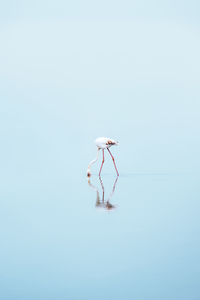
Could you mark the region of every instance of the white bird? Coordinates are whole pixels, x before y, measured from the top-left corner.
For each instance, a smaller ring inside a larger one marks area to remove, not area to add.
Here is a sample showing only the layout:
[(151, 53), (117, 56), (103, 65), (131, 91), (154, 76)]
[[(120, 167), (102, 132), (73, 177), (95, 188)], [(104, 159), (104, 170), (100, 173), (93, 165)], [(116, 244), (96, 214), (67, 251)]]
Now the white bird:
[(104, 149), (107, 149), (112, 158), (116, 172), (118, 177), (119, 175), (115, 162), (114, 158), (109, 149), (110, 147), (114, 145), (118, 145), (118, 142), (112, 139), (104, 137), (100, 137), (95, 140), (95, 143), (97, 147), (97, 155), (96, 159), (93, 160), (89, 163), (87, 171), (87, 176), (90, 177), (91, 175), (91, 170), (90, 172), (91, 165), (95, 163), (98, 160), (99, 150), (102, 149), (103, 157), (102, 163), (101, 166), (99, 173), (99, 177), (100, 176), (103, 165), (105, 160), (104, 159)]

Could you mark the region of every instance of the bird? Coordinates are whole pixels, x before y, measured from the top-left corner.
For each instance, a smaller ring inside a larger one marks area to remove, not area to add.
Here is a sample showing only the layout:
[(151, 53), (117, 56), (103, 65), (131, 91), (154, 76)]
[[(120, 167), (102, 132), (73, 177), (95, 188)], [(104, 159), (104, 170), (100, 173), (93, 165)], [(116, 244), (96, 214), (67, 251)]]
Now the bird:
[(87, 171), (87, 176), (90, 177), (91, 175), (91, 165), (95, 163), (98, 159), (100, 149), (101, 151), (102, 149), (103, 157), (102, 162), (99, 173), (99, 177), (100, 177), (101, 171), (105, 160), (104, 157), (104, 150), (107, 149), (113, 161), (114, 166), (117, 173), (117, 176), (119, 176), (119, 175), (115, 162), (115, 160), (109, 148), (114, 145), (118, 145), (119, 143), (116, 141), (110, 138), (104, 137), (99, 137), (94, 141), (97, 147), (97, 154), (96, 158), (89, 163)]

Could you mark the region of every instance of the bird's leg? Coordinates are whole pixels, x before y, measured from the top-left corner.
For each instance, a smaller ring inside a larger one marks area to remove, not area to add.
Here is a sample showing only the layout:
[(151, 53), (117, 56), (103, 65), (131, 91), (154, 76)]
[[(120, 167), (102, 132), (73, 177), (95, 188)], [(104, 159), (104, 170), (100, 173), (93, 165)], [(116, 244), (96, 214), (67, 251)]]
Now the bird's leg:
[(112, 158), (114, 165), (115, 168), (117, 173), (117, 176), (119, 176), (119, 175), (115, 162), (114, 158), (109, 149), (108, 147), (107, 149)]
[(99, 176), (100, 178), (101, 171), (105, 160), (104, 159), (104, 149), (102, 149), (103, 157), (101, 167), (99, 172)]

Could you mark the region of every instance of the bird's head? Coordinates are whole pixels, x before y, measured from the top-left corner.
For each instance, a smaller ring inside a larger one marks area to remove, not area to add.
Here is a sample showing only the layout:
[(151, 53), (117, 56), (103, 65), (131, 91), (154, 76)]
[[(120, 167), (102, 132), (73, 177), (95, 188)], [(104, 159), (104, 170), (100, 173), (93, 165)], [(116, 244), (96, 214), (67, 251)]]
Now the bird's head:
[(87, 171), (87, 176), (88, 178), (91, 177), (91, 173), (89, 169)]

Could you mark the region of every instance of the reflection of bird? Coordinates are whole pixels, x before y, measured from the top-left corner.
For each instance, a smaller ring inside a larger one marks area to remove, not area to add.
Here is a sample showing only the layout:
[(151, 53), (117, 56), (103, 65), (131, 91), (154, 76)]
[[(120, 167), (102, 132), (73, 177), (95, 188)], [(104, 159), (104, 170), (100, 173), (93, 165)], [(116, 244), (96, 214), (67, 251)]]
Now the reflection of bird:
[(110, 210), (115, 208), (115, 206), (110, 203), (110, 200), (114, 193), (116, 186), (118, 178), (118, 176), (117, 176), (113, 186), (112, 191), (109, 196), (106, 202), (104, 199), (105, 192), (103, 182), (100, 176), (99, 178), (102, 189), (102, 201), (100, 198), (99, 192), (97, 187), (93, 185), (90, 181), (90, 179), (88, 179), (88, 183), (90, 187), (91, 186), (94, 190), (95, 189), (97, 193), (96, 206), (97, 207), (102, 208), (106, 208), (104, 209)]
[(119, 175), (115, 162), (114, 158), (109, 149), (110, 147), (114, 145), (118, 145), (118, 142), (115, 141), (109, 138), (104, 137), (100, 137), (95, 140), (95, 143), (97, 147), (97, 155), (96, 159), (93, 160), (89, 163), (87, 172), (87, 176), (90, 177), (91, 175), (91, 170), (90, 172), (91, 165), (97, 161), (98, 159), (99, 150), (102, 149), (103, 157), (101, 167), (99, 172), (99, 176), (100, 176), (103, 165), (105, 160), (104, 159), (104, 149), (107, 149), (112, 158), (116, 172), (118, 177)]

